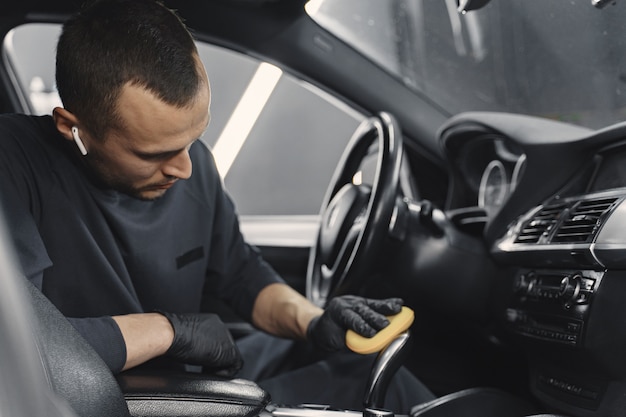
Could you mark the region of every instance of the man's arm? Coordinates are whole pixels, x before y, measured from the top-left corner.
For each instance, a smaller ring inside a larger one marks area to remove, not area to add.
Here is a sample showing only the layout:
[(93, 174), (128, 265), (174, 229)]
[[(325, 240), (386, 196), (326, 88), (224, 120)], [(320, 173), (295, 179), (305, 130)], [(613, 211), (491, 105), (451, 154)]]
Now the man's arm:
[(117, 316), (112, 317), (121, 331), (126, 347), (126, 360), (123, 370), (128, 369), (143, 363), (158, 356), (165, 354), (172, 344), (174, 337), (174, 331), (168, 319), (160, 313), (141, 313), (139, 314), (133, 314)]
[[(287, 285), (276, 283), (265, 287), (259, 294), (255, 302), (253, 310), (253, 323), (262, 330), (277, 336), (296, 339), (305, 339), (308, 326), (312, 319), (321, 315), (324, 311), (313, 304), (299, 293)], [(127, 355), (123, 370), (131, 368), (166, 353), (174, 341), (174, 331), (169, 321), (164, 315), (157, 313), (142, 313), (138, 314), (121, 315), (113, 317), (121, 332), (125, 342)]]
[[(344, 344), (346, 329), (351, 328), (360, 333), (370, 333), (385, 327), (389, 323), (382, 314), (397, 313), (402, 305), (401, 299), (371, 300), (349, 296), (338, 298), (336, 303), (328, 308), (326, 312), (312, 303), (302, 295), (284, 283), (275, 283), (267, 286), (260, 292), (255, 301), (252, 314), (253, 324), (262, 330), (279, 337), (305, 340), (309, 336), (314, 336), (314, 341), (321, 338), (325, 343), (317, 343), (328, 350), (341, 348)], [(121, 332), (126, 345), (127, 355), (124, 369), (131, 368), (167, 352), (174, 342), (175, 332), (169, 319), (159, 313), (145, 313), (117, 316), (113, 317)], [(185, 324), (192, 332), (185, 335), (187, 350), (191, 351), (198, 350), (198, 357), (204, 352), (227, 352), (226, 347), (232, 345), (226, 341), (220, 346), (214, 343), (219, 339), (216, 332), (226, 331), (223, 325), (217, 327), (205, 318), (195, 323)], [(202, 317), (202, 315), (189, 315), (189, 317)], [(205, 323), (207, 327), (202, 327), (199, 323)], [(316, 319), (315, 327), (310, 325)], [(310, 327), (314, 328), (313, 334)]]
[(269, 285), (262, 290), (257, 297), (253, 307), (252, 318), (253, 324), (259, 328), (267, 332), (276, 336), (295, 339), (305, 339), (308, 327), (312, 319), (319, 316), (323, 313), (322, 309), (316, 306), (298, 292), (285, 284), (279, 283), (275, 283)]
[(316, 306), (303, 296), (286, 284), (276, 283), (266, 286), (259, 294), (254, 305), (252, 319), (255, 325), (265, 331), (277, 336), (298, 339), (307, 339), (320, 349), (331, 351), (346, 348), (345, 339), (346, 331), (350, 329), (366, 337), (371, 337), (388, 325), (389, 321), (386, 316), (399, 313), (403, 304), (403, 300), (399, 298), (392, 298), (381, 300), (369, 299), (357, 296), (346, 295), (333, 298), (328, 304), (324, 310)]
[(162, 312), (154, 313), (131, 314), (112, 317), (119, 328), (126, 347), (126, 360), (122, 370), (132, 368), (158, 356), (165, 355), (184, 363), (204, 366), (206, 370), (220, 372), (224, 375), (232, 375), (240, 369), (243, 363), (238, 349), (228, 329), (217, 315), (208, 313), (188, 314), (179, 314)]

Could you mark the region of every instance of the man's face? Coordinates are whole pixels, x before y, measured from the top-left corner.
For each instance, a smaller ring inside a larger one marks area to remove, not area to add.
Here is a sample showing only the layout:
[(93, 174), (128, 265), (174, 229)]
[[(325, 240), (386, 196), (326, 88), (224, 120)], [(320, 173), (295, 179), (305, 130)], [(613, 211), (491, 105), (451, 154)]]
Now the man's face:
[(123, 87), (117, 103), (117, 111), (121, 119), (118, 127), (110, 129), (105, 139), (89, 140), (89, 153), (85, 160), (105, 185), (141, 199), (152, 200), (161, 197), (177, 180), (189, 178), (192, 172), (192, 164), (188, 153), (191, 144), (201, 136), (209, 122), (210, 92), (207, 79), (189, 107), (178, 108), (165, 103), (152, 93), (142, 87), (128, 84)]

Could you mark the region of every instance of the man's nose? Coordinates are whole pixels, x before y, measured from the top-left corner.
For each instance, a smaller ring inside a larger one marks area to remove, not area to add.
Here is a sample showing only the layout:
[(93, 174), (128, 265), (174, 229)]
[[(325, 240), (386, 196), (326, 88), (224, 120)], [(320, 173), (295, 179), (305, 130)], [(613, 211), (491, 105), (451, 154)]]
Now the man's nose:
[(175, 177), (181, 179), (187, 179), (191, 176), (192, 170), (192, 164), (189, 153), (188, 148), (180, 152), (166, 162), (162, 170), (164, 175), (170, 177)]

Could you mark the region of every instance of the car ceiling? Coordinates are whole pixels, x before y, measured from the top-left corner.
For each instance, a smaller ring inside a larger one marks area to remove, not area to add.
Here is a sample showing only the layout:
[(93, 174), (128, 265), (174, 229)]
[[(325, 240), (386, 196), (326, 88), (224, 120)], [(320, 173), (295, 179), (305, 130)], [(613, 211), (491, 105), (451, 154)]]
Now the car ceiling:
[[(282, 67), (319, 86), (333, 91), (364, 112), (373, 114), (382, 111), (389, 111), (397, 117), (411, 146), (438, 165), (443, 166), (443, 158), (437, 140), (437, 130), (450, 115), (427, 99), (409, 90), (399, 81), (392, 77), (341, 41), (322, 29), (307, 16), (304, 10), (305, 0), (233, 0), (177, 1), (165, 1), (166, 5), (178, 11), (198, 38), (226, 46), (271, 62), (280, 62)], [(4, 6), (5, 11), (0, 18), (0, 29), (3, 33), (17, 24), (29, 21), (59, 21), (80, 7), (81, 0), (25, 0)]]

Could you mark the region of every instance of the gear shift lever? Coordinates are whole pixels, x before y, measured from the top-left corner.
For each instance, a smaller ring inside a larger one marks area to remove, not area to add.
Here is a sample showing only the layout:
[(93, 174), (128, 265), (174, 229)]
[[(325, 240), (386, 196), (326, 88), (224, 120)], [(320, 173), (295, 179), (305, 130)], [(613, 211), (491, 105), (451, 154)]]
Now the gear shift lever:
[(381, 330), (372, 338), (367, 338), (349, 330), (346, 335), (346, 344), (351, 350), (362, 354), (379, 353), (372, 367), (366, 387), (364, 401), (365, 410), (363, 413), (364, 417), (385, 416), (393, 415), (393, 413), (383, 409), (384, 402), (388, 386), (391, 379), (403, 362), (409, 338), (409, 329), (414, 319), (414, 311), (404, 305), (400, 312), (392, 316), (388, 316), (389, 324)]
[[(372, 367), (366, 389), (364, 400), (364, 409), (361, 417), (394, 417), (394, 413), (383, 408), (385, 397), (390, 380), (401, 365), (405, 356), (409, 339), (409, 333), (407, 329), (413, 321), (413, 315), (411, 311), (398, 316), (399, 320), (391, 318), (395, 328), (401, 326), (405, 329), (398, 332), (391, 329), (396, 336), (391, 335), (390, 340), (379, 353)], [(267, 414), (262, 413), (260, 417), (360, 417), (355, 412), (332, 410), (325, 406), (308, 405), (300, 408), (274, 408)], [(371, 349), (377, 349), (378, 341), (373, 343), (356, 338), (347, 345), (365, 352)]]
[(385, 397), (390, 380), (402, 364), (408, 350), (404, 348), (408, 345), (410, 335), (408, 331), (401, 333), (384, 349), (379, 353), (373, 365), (366, 388), (364, 403), (366, 409), (383, 409)]

